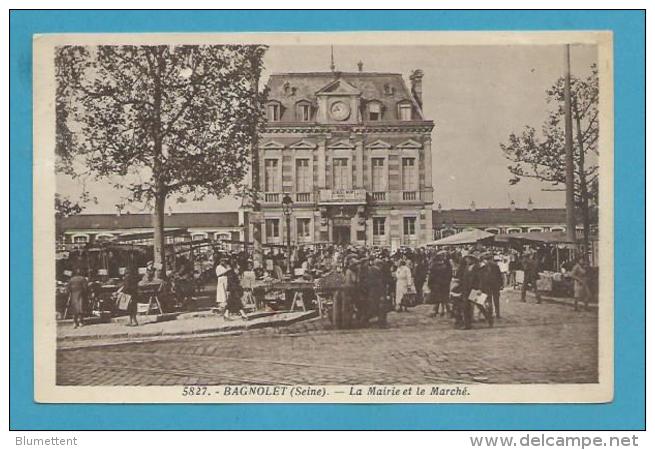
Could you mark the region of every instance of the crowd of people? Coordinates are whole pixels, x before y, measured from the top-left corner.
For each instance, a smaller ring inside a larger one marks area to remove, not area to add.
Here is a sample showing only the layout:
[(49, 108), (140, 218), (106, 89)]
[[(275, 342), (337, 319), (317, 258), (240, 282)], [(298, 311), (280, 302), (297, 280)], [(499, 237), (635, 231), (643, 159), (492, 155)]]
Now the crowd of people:
[[(472, 327), (476, 299), (482, 299), (483, 309), (497, 320), (501, 318), (501, 292), (503, 287), (517, 287), (517, 271), (522, 270), (521, 300), (525, 301), (530, 290), (538, 304), (542, 302), (537, 283), (543, 260), (537, 252), (526, 247), (520, 251), (509, 248), (488, 248), (469, 246), (445, 249), (423, 248), (403, 248), (393, 251), (385, 248), (326, 245), (294, 247), (289, 259), (282, 249), (267, 249), (259, 260), (245, 250), (233, 251), (217, 248), (206, 255), (216, 281), (216, 310), (229, 319), (244, 315), (242, 299), (247, 286), (243, 285), (244, 276), (250, 274), (253, 280), (285, 280), (296, 278), (313, 282), (331, 274), (339, 274), (347, 326), (368, 326), (371, 321), (385, 327), (388, 312), (402, 313), (419, 303), (434, 304), (431, 316), (452, 318), (456, 328), (468, 329)], [(132, 300), (123, 302), (121, 308), (129, 317), (129, 325), (137, 326), (137, 304), (144, 288), (156, 285), (167, 305), (184, 308), (207, 280), (207, 275), (199, 272), (187, 257), (179, 256), (175, 262), (175, 270), (164, 275), (150, 261), (146, 265), (145, 273), (139, 274), (133, 265), (125, 271), (118, 291)], [(92, 290), (87, 278), (77, 268), (66, 285), (69, 295), (69, 312), (77, 326), (81, 326), (84, 306)], [(587, 279), (588, 268), (582, 259), (566, 262), (563, 269), (575, 282), (575, 309), (581, 301), (587, 306), (590, 295)], [(258, 306), (264, 303), (264, 292), (255, 290)]]
[[(386, 325), (386, 314), (391, 311), (402, 312), (419, 303), (433, 304), (432, 317), (452, 317), (457, 328), (468, 329), (472, 326), (475, 304), (472, 293), (481, 293), (486, 312), (500, 320), (501, 290), (507, 286), (517, 287), (516, 272), (522, 270), (521, 299), (525, 303), (528, 291), (533, 294), (537, 303), (541, 303), (537, 282), (543, 261), (536, 250), (525, 248), (520, 252), (510, 248), (486, 248), (471, 246), (441, 250), (429, 248), (402, 248), (392, 252), (383, 248), (323, 245), (295, 248), (288, 261), (284, 251), (269, 251), (263, 255), (263, 264), (256, 264), (250, 259), (237, 258), (224, 255), (216, 270), (218, 279), (217, 302), (220, 309), (225, 310), (227, 315), (238, 313), (239, 303), (231, 294), (231, 286), (236, 286), (243, 270), (251, 270), (257, 279), (280, 280), (290, 278), (283, 267), (289, 263), (291, 273), (305, 280), (315, 280), (332, 273), (342, 273), (342, 290), (347, 314), (353, 316), (346, 321), (359, 326), (366, 326), (374, 317), (381, 326)], [(587, 303), (589, 299), (584, 260), (580, 259), (567, 271), (576, 281), (576, 298)], [(239, 286), (237, 291), (240, 296), (243, 290)], [(230, 283), (230, 273), (235, 275)]]

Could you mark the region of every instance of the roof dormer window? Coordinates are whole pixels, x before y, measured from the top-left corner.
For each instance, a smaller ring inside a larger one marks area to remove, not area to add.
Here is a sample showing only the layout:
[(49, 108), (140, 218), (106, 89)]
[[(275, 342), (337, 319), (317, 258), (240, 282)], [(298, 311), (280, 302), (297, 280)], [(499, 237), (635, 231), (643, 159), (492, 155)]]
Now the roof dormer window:
[(307, 122), (311, 120), (311, 103), (304, 101), (296, 103), (296, 119), (301, 122)]
[(376, 102), (372, 102), (368, 104), (368, 119), (371, 121), (380, 121), (382, 118), (382, 109), (380, 103)]
[(398, 105), (398, 116), (401, 121), (411, 121), (412, 119), (412, 106), (409, 102), (405, 102)]
[(267, 117), (268, 121), (273, 122), (275, 122), (280, 121), (281, 115), (281, 105), (278, 103), (269, 103), (267, 106)]

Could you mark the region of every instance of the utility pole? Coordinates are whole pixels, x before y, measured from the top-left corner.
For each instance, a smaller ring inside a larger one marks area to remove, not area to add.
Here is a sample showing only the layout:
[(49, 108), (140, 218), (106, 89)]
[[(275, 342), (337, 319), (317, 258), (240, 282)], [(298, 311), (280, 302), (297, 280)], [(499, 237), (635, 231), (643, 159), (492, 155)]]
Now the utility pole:
[(570, 70), (570, 44), (565, 45), (565, 87), (564, 91), (565, 107), (565, 145), (566, 167), (566, 204), (567, 226), (567, 240), (571, 242), (576, 242), (576, 224), (574, 200), (574, 172), (573, 149), (571, 99)]

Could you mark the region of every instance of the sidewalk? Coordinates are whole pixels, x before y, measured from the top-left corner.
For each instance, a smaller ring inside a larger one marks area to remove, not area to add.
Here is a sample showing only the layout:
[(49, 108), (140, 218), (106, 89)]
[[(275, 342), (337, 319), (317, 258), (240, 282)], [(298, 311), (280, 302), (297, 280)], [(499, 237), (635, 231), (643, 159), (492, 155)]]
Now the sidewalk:
[(282, 327), (318, 316), (318, 311), (308, 311), (281, 312), (263, 315), (258, 313), (248, 320), (237, 318), (228, 321), (222, 316), (208, 311), (156, 316), (139, 316), (140, 325), (136, 327), (127, 327), (125, 320), (117, 320), (107, 323), (101, 323), (75, 328), (66, 323), (57, 323), (57, 340), (59, 345), (66, 343), (83, 342), (90, 344), (94, 341), (101, 341), (105, 343), (112, 340), (126, 341), (161, 336), (170, 337), (190, 335), (200, 335), (212, 333), (235, 332), (268, 327)]
[[(543, 302), (552, 303), (571, 306), (573, 308), (575, 302), (573, 298), (567, 297), (554, 297), (546, 295), (540, 291), (540, 295)], [(598, 310), (598, 303), (590, 302), (588, 306), (590, 310)], [(506, 287), (500, 292), (507, 291), (512, 291), (516, 292), (520, 294), (520, 289), (514, 289), (510, 287)], [(528, 301), (533, 301), (534, 295), (532, 292), (528, 292), (527, 295)], [(579, 308), (584, 309), (584, 303), (579, 303)]]

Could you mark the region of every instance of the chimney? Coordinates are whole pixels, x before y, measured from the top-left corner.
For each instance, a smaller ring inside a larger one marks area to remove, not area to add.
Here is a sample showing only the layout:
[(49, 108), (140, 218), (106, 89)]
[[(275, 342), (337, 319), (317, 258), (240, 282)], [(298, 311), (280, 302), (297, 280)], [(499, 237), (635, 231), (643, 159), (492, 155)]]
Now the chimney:
[(516, 205), (514, 200), (511, 200), (510, 205), (510, 211), (515, 211), (516, 209)]
[(476, 211), (476, 206), (475, 201), (472, 201), (470, 205), (470, 210), (472, 211)]
[(411, 91), (416, 101), (421, 108), (423, 107), (422, 98), (422, 79), (424, 74), (422, 70), (417, 69), (412, 72), (410, 76), (411, 86)]
[(532, 211), (534, 208), (533, 202), (530, 196), (527, 205), (527, 207), (528, 211)]
[(359, 61), (357, 64), (358, 70), (359, 72), (363, 72), (363, 65), (364, 65), (362, 61)]

